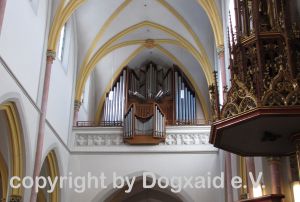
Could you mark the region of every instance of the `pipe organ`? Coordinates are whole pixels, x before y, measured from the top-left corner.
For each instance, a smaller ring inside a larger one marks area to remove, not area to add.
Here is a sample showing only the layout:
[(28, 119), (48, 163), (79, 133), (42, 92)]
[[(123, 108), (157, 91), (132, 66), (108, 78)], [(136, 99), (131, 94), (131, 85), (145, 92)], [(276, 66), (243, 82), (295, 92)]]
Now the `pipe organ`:
[(150, 63), (148, 66), (140, 68), (141, 69), (135, 70), (131, 70), (129, 74), (130, 74), (129, 87), (129, 94), (131, 97), (135, 97), (141, 100), (159, 100), (165, 96), (170, 94), (172, 90), (172, 73), (171, 69), (162, 68), (158, 68), (154, 63)]
[(164, 141), (165, 135), (165, 116), (162, 111), (157, 104), (152, 104), (152, 111), (150, 115), (146, 117), (141, 116), (136, 109), (136, 104), (131, 104), (127, 112), (124, 117), (124, 141), (130, 144), (158, 144)]
[(123, 70), (121, 74), (119, 75), (118, 79), (108, 93), (105, 99), (104, 114), (104, 124), (107, 125), (119, 125), (119, 123), (123, 121), (125, 105), (125, 100), (126, 86), (125, 88), (126, 82), (126, 70)]
[(192, 124), (196, 117), (196, 104), (195, 95), (193, 91), (191, 91), (187, 84), (185, 79), (182, 77), (178, 71), (175, 71), (175, 94), (176, 118), (176, 122), (180, 124)]
[(157, 144), (165, 139), (165, 125), (188, 125), (195, 124), (196, 116), (196, 101), (194, 89), (187, 78), (181, 70), (176, 66), (169, 68), (159, 66), (152, 62), (146, 65), (139, 68), (133, 69), (126, 67), (119, 76), (110, 90), (107, 94), (104, 107), (104, 122), (108, 124), (113, 124), (116, 122), (123, 122), (124, 132), (124, 141), (130, 144)]

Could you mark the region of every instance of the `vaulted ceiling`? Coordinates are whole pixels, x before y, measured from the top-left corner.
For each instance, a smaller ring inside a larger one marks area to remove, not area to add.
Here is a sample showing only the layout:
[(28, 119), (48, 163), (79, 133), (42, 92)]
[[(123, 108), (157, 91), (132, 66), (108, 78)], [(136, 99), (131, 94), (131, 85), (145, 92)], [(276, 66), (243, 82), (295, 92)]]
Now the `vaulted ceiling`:
[(78, 76), (77, 91), (81, 92), (89, 75), (94, 74), (96, 109), (103, 103), (105, 92), (109, 89), (112, 78), (117, 75), (121, 68), (127, 65), (131, 67), (137, 67), (147, 61), (151, 60), (157, 63), (170, 66), (175, 63), (183, 70), (192, 82), (203, 105), (208, 105), (208, 86), (212, 81), (211, 73), (216, 65), (216, 46), (217, 42), (215, 38), (216, 34), (214, 28), (211, 24), (211, 18), (216, 16), (208, 15), (206, 10), (202, 7), (200, 2), (207, 2), (204, 5), (215, 8), (213, 12), (218, 14), (217, 19), (220, 15), (220, 1), (194, 0), (94, 0), (87, 0), (75, 12), (78, 45), (78, 63), (80, 66), (80, 72)]

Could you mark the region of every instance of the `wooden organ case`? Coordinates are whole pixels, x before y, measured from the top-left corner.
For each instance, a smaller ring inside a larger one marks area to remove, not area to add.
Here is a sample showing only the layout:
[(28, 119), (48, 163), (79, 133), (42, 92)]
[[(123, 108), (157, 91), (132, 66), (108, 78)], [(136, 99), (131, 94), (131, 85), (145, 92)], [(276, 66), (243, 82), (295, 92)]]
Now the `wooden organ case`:
[(125, 67), (114, 83), (113, 86), (107, 94), (104, 107), (104, 112), (103, 117), (104, 121), (108, 126), (112, 126), (121, 122), (124, 128), (124, 142), (134, 145), (149, 145), (158, 144), (165, 141), (165, 129), (166, 125), (190, 125), (195, 123), (196, 117), (196, 101), (194, 89), (182, 71), (175, 65), (170, 68), (159, 66), (152, 62), (149, 63), (139, 68), (133, 69)]

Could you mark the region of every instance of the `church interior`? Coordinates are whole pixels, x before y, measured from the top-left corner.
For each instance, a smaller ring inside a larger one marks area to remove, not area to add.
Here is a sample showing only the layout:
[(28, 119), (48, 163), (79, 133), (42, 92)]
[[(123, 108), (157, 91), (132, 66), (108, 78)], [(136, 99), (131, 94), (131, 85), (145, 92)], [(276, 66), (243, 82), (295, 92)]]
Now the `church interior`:
[(300, 202), (300, 0), (44, 0), (0, 0), (0, 202), (208, 202)]

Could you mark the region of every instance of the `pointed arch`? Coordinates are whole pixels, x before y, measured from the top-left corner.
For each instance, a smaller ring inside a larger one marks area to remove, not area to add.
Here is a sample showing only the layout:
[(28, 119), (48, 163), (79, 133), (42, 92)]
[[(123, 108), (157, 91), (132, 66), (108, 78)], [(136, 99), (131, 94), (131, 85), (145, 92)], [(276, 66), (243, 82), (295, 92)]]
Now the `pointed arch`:
[[(105, 201), (105, 199), (107, 199), (112, 195), (115, 193), (116, 189), (113, 188), (113, 183), (109, 183), (111, 184), (108, 184), (106, 189), (102, 191), (101, 191), (90, 201), (94, 202)], [(182, 191), (176, 194), (176, 196), (184, 202), (195, 202), (187, 192), (183, 189)], [(149, 172), (146, 170), (142, 170), (140, 171), (136, 171), (131, 173), (127, 173), (122, 176), (126, 176), (130, 179), (132, 179), (134, 177), (138, 180), (142, 177), (145, 172)], [(152, 172), (155, 176), (157, 179), (161, 177), (162, 176), (157, 173)], [(164, 190), (170, 193), (172, 187), (168, 187)], [(149, 179), (148, 176), (147, 179)]]
[[(15, 103), (11, 102), (7, 102), (5, 103), (0, 105), (0, 111), (4, 112), (7, 119), (10, 132), (10, 136), (9, 138), (11, 146), (10, 145), (11, 155), (11, 160), (12, 158), (11, 165), (11, 175), (13, 176), (17, 176), (21, 178), (23, 177), (24, 173), (24, 164), (23, 159), (25, 156), (23, 153), (24, 150), (22, 144), (22, 129), (18, 112)], [(24, 191), (20, 188), (16, 188), (11, 190), (11, 195), (15, 197), (22, 197)]]
[(175, 38), (181, 46), (188, 50), (195, 58), (199, 62), (200, 66), (203, 70), (205, 76), (207, 80), (208, 85), (212, 84), (213, 82), (212, 68), (205, 50), (203, 52), (199, 53), (193, 45), (189, 43), (186, 39), (176, 32), (166, 27), (159, 24), (147, 21), (145, 21), (140, 23), (133, 25), (124, 30), (120, 32), (109, 40), (100, 48), (98, 50), (94, 55), (86, 66), (82, 69), (80, 71), (76, 86), (76, 92), (75, 99), (80, 100), (81, 95), (83, 91), (86, 81), (89, 75), (95, 67), (99, 60), (106, 54), (107, 50), (111, 48), (111, 45), (119, 39), (134, 31), (144, 27), (148, 26), (166, 33)]
[[(56, 177), (59, 177), (59, 170), (57, 158), (54, 150), (51, 150), (47, 155), (43, 163), (43, 164), (42, 168), (46, 168), (46, 177), (50, 177), (53, 182)], [(50, 202), (59, 202), (60, 200), (60, 195), (59, 186), (55, 186), (55, 187), (54, 191), (50, 194)], [(44, 200), (44, 198), (46, 198), (43, 192), (43, 190), (39, 190), (38, 195), (38, 200), (40, 200), (39, 202), (45, 201)]]
[(6, 163), (1, 153), (0, 154), (0, 178), (1, 188), (2, 198), (0, 198), (0, 200), (5, 200), (7, 196), (8, 192), (7, 193), (8, 183), (8, 168)]
[[(199, 88), (196, 87), (197, 85), (191, 74), (189, 72), (187, 67), (182, 63), (171, 53), (166, 49), (159, 45), (161, 43), (165, 43), (177, 45), (176, 41), (172, 40), (155, 40), (156, 43), (155, 48), (156, 48), (169, 58), (174, 61), (184, 73), (195, 88), (196, 94), (200, 102), (200, 105), (204, 115), (205, 120), (208, 121), (209, 119), (209, 112), (208, 105), (205, 98)], [(128, 41), (127, 43), (123, 43), (117, 44), (117, 46), (124, 47), (132, 45), (141, 44), (143, 44), (136, 49), (136, 50), (132, 52), (128, 58), (124, 61), (122, 63), (117, 69), (113, 76), (112, 80), (114, 81), (116, 78), (121, 72), (123, 68), (124, 67), (141, 52), (146, 48), (145, 45), (145, 41), (143, 40), (138, 40), (136, 41)], [(105, 93), (103, 93), (98, 104), (96, 113), (95, 118), (96, 122), (99, 122), (105, 100)], [(110, 85), (108, 84), (105, 89), (105, 92), (109, 91)]]
[[(70, 17), (75, 11), (77, 9), (88, 0), (70, 0), (64, 7), (57, 11), (54, 20), (50, 33), (48, 43), (48, 50), (53, 51), (55, 52), (57, 44), (60, 31), (65, 23), (67, 22)], [(196, 0), (206, 13), (209, 19), (214, 33), (216, 44), (217, 47), (222, 46), (224, 43), (223, 30), (220, 12), (216, 4), (215, 0)]]
[[(92, 54), (96, 47), (98, 42), (100, 41), (105, 32), (111, 24), (116, 17), (133, 1), (131, 0), (125, 0), (113, 13), (106, 21), (99, 31), (91, 44), (90, 48), (89, 48), (81, 66), (81, 68), (85, 66), (88, 62), (92, 55)], [(197, 35), (189, 24), (183, 16), (165, 0), (155, 0), (170, 12), (189, 33), (192, 37), (196, 44), (198, 49), (200, 50), (204, 50), (204, 47), (200, 41), (200, 40)]]
[(196, 0), (205, 11), (206, 12), (213, 30), (214, 35), (216, 43), (216, 47), (222, 47), (224, 44), (224, 36), (223, 31), (222, 20), (220, 12), (216, 4), (215, 0)]

